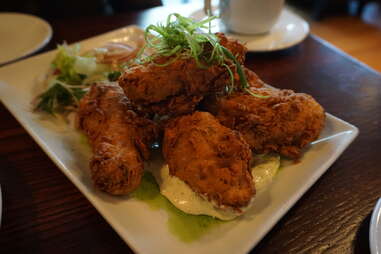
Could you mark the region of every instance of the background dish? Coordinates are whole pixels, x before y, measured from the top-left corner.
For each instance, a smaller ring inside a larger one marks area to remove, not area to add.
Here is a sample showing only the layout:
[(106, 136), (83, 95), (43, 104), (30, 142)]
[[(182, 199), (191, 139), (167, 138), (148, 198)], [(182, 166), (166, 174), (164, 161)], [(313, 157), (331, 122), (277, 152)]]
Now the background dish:
[(0, 13), (0, 64), (3, 64), (30, 54), (40, 49), (50, 41), (52, 34), (51, 26), (45, 21), (35, 16), (18, 13)]
[[(269, 33), (256, 35), (244, 35), (227, 32), (223, 24), (218, 19), (212, 22), (213, 27), (212, 32), (226, 32), (229, 36), (246, 43), (248, 50), (252, 52), (262, 52), (280, 50), (288, 48), (298, 44), (299, 43), (304, 40), (309, 33), (309, 26), (307, 22), (287, 8), (284, 8), (277, 22)], [(194, 19), (199, 20), (206, 18), (202, 8), (189, 15)], [(214, 14), (218, 16), (218, 12), (214, 6)]]
[(370, 233), (369, 237), (370, 243), (370, 249), (372, 254), (381, 254), (381, 198), (380, 198), (377, 203), (373, 211), (371, 219), (370, 228)]
[[(268, 189), (257, 196), (256, 205), (240, 218), (215, 228), (198, 240), (190, 243), (183, 242), (171, 233), (167, 225), (168, 215), (164, 210), (151, 210), (146, 203), (126, 197), (113, 197), (102, 193), (94, 189), (88, 171), (88, 160), (91, 154), (89, 147), (81, 142), (79, 133), (59, 122), (55, 123), (44, 119), (32, 112), (30, 103), (36, 95), (35, 86), (39, 76), (43, 76), (48, 69), (56, 51), (52, 51), (0, 68), (0, 99), (8, 109), (63, 172), (88, 199), (118, 233), (135, 251), (143, 253), (157, 253), (158, 248), (164, 253), (209, 253), (213, 252), (224, 253), (246, 253), (259, 241), (340, 155), (359, 133), (357, 128), (327, 113), (327, 122), (319, 140), (315, 141), (304, 156), (300, 163), (284, 166)], [(143, 31), (134, 25), (88, 39), (80, 43), (84, 51), (111, 41), (127, 41)], [(17, 75), (22, 70), (25, 75)]]

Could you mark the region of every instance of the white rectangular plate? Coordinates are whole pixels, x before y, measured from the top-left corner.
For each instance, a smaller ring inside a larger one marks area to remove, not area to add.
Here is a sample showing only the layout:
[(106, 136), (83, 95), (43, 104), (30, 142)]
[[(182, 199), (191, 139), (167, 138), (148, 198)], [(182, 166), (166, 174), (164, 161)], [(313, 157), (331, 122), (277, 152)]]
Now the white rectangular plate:
[[(36, 83), (48, 69), (56, 52), (52, 51), (0, 68), (0, 99), (3, 103), (61, 170), (89, 200), (94, 206), (119, 234), (134, 250), (140, 253), (235, 253), (246, 253), (257, 243), (306, 191), (331, 165), (340, 155), (359, 133), (357, 128), (327, 113), (327, 122), (320, 139), (312, 144), (299, 163), (286, 166), (279, 172), (271, 186), (257, 196), (255, 205), (242, 217), (214, 228), (200, 239), (190, 243), (183, 242), (170, 232), (167, 225), (168, 214), (163, 210), (152, 210), (142, 201), (109, 196), (94, 189), (88, 173), (88, 161), (91, 153), (80, 141), (78, 132), (66, 126), (45, 120), (32, 112), (31, 102), (36, 96)], [(125, 27), (81, 42), (82, 49), (87, 50), (111, 41), (125, 41), (139, 31), (136, 26)]]

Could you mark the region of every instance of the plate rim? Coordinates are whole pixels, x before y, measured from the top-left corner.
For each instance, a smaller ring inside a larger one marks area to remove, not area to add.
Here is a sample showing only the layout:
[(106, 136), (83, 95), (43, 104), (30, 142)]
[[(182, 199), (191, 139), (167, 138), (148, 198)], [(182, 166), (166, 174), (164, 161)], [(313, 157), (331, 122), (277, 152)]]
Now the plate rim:
[(20, 55), (11, 58), (4, 61), (0, 61), (0, 66), (9, 64), (10, 63), (14, 62), (30, 55), (39, 50), (48, 44), (51, 39), (53, 34), (53, 30), (50, 24), (44, 19), (40, 17), (30, 14), (26, 13), (12, 12), (0, 12), (0, 17), (3, 16), (7, 15), (11, 16), (29, 18), (36, 20), (39, 24), (45, 28), (47, 33), (45, 35), (43, 40), (42, 40), (37, 44), (33, 47), (31, 47), (24, 53)]
[[(127, 244), (135, 252), (142, 252), (141, 248), (131, 240), (130, 233), (125, 228), (118, 224), (118, 221), (111, 216), (106, 208), (102, 206), (102, 204), (97, 202), (86, 189), (85, 185), (81, 181), (81, 180), (70, 174), (70, 172), (63, 163), (61, 163), (56, 154), (50, 150), (49, 146), (40, 139), (38, 134), (34, 132), (32, 128), (27, 124), (24, 121), (20, 115), (13, 111), (10, 105), (3, 103), (3, 104), (47, 155), (56, 165), (60, 170), (80, 191), (91, 203), (94, 207)], [(274, 226), (312, 186), (330, 167), (353, 141), (358, 136), (359, 130), (357, 127), (343, 120), (326, 112), (326, 116), (346, 125), (350, 130), (351, 134), (349, 138), (337, 153), (337, 155), (332, 157), (324, 163), (324, 170), (320, 170), (311, 177), (309, 179), (291, 199), (286, 200), (286, 202), (277, 212), (272, 215), (272, 219), (267, 221), (265, 229), (257, 232), (258, 236), (247, 242), (246, 246), (242, 246), (242, 250), (246, 252), (255, 247)], [(119, 28), (103, 34), (97, 35), (75, 43), (91, 43), (91, 41), (119, 32), (124, 29), (136, 29), (137, 25), (131, 25), (125, 27)], [(15, 66), (39, 57), (43, 57), (49, 54), (54, 54), (58, 49), (54, 49), (23, 60), (0, 68), (0, 72), (10, 68), (15, 68)]]

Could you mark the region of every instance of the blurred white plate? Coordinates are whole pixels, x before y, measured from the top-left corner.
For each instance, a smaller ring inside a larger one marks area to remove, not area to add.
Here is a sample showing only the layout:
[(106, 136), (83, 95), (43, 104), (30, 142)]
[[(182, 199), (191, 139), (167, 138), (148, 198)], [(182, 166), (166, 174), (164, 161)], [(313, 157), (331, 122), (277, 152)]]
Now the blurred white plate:
[(35, 16), (18, 13), (0, 13), (0, 64), (3, 64), (30, 54), (41, 48), (48, 43), (52, 35), (52, 30), (49, 24), (45, 21)]
[[(285, 49), (293, 46), (304, 40), (309, 33), (309, 26), (307, 22), (287, 8), (284, 8), (277, 22), (269, 33), (256, 35), (244, 35), (227, 32), (223, 24), (218, 20), (214, 20), (212, 23), (213, 28), (212, 29), (213, 32), (224, 32), (231, 37), (239, 40), (245, 43), (249, 51), (254, 52), (265, 52)], [(203, 9), (199, 9), (189, 16), (196, 20), (201, 20), (205, 18), (205, 15)], [(217, 15), (216, 7), (214, 7), (214, 14)]]
[[(194, 253), (201, 254), (205, 253), (234, 254), (246, 253), (258, 243), (263, 237), (294, 204), (305, 193), (342, 153), (358, 134), (358, 129), (354, 126), (328, 114), (325, 127), (319, 139), (310, 146), (300, 162), (283, 166), (268, 189), (257, 195), (255, 205), (248, 210), (246, 214), (235, 220), (221, 224), (213, 228), (200, 238), (192, 242), (184, 242), (172, 233), (168, 225), (169, 216), (166, 210), (153, 210), (144, 202), (126, 197), (117, 197), (104, 194), (94, 189), (89, 173), (88, 164), (91, 153), (89, 147), (85, 146), (78, 132), (60, 122), (56, 123), (49, 120), (43, 119), (32, 111), (31, 101), (36, 97), (37, 93), (35, 87), (39, 77), (44, 75), (49, 68), (56, 51), (52, 51), (0, 68), (0, 98), (2, 102), (60, 169), (86, 197), (126, 242), (138, 253), (179, 253), (183, 254)], [(142, 30), (134, 26), (131, 26), (91, 38), (81, 42), (82, 49), (85, 51), (112, 41), (127, 42), (143, 35)]]
[(381, 198), (380, 198), (377, 203), (373, 211), (371, 219), (370, 228), (370, 233), (369, 237), (370, 241), (370, 249), (372, 254), (381, 254)]

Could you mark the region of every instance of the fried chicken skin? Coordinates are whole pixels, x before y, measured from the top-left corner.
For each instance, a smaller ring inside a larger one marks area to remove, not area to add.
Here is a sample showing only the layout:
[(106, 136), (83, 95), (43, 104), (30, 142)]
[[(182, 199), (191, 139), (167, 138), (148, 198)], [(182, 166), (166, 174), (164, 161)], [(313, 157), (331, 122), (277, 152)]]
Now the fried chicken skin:
[(249, 169), (251, 157), (251, 152), (248, 145), (239, 133), (221, 125), (216, 118), (209, 113), (205, 112), (195, 112), (191, 115), (186, 115), (171, 120), (167, 125), (164, 132), (163, 150), (163, 154), (168, 164), (170, 174), (179, 178), (185, 182), (194, 191), (212, 201), (221, 207), (229, 207), (238, 209), (248, 205), (255, 192), (254, 184)]
[(302, 149), (317, 138), (324, 126), (325, 118), (324, 109), (311, 96), (301, 93), (295, 93), (290, 90), (282, 90), (266, 87), (259, 88), (251, 87), (252, 93), (268, 96), (268, 98), (259, 98), (242, 92), (233, 94), (229, 96), (209, 98), (205, 103), (207, 109), (215, 115), (222, 124), (235, 130), (239, 131), (250, 146), (257, 153), (262, 153), (277, 152), (290, 158), (296, 159), (302, 156)]
[[(244, 70), (245, 74), (249, 87), (256, 88), (261, 88), (266, 86), (266, 85), (258, 76), (255, 72), (245, 67)], [(239, 80), (235, 81), (238, 82), (239, 82)]]
[[(242, 66), (246, 77), (247, 81), (249, 87), (260, 88), (266, 86), (267, 86), (257, 75), (256, 73), (251, 70), (247, 68)], [(219, 78), (214, 81), (215, 86), (218, 87), (226, 87), (231, 81), (231, 79), (228, 73), (224, 73), (226, 74), (220, 76)], [(241, 83), (240, 85), (240, 80), (239, 76), (236, 71), (235, 73), (234, 71), (234, 86), (239, 90)], [(215, 95), (223, 96), (226, 94), (226, 90), (221, 90), (209, 95), (212, 96), (217, 96)], [(208, 96), (207, 95), (204, 99), (209, 100)]]
[(118, 195), (127, 194), (136, 188), (140, 183), (143, 170), (143, 158), (147, 159), (149, 155), (149, 145), (157, 136), (157, 128), (154, 123), (139, 116), (130, 109), (129, 103), (122, 89), (115, 83), (99, 83), (93, 85), (90, 90), (80, 101), (77, 117), (78, 126), (88, 137), (93, 149), (93, 156), (90, 163), (90, 168), (91, 176), (96, 187), (101, 190), (111, 194)]
[[(147, 112), (154, 113), (161, 115), (178, 115), (193, 112), (196, 106), (203, 98), (206, 94), (220, 91), (225, 89), (226, 82), (216, 82), (221, 76), (225, 76), (228, 81), (228, 72), (225, 66), (219, 65), (213, 65), (203, 68), (199, 66), (194, 58), (156, 56), (152, 62), (134, 66), (126, 70), (119, 79), (119, 83), (135, 107)], [(243, 63), (246, 51), (245, 47), (237, 41), (228, 39), (221, 33), (216, 35), (218, 36), (222, 45), (230, 50), (242, 64)]]

